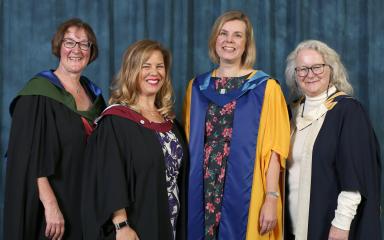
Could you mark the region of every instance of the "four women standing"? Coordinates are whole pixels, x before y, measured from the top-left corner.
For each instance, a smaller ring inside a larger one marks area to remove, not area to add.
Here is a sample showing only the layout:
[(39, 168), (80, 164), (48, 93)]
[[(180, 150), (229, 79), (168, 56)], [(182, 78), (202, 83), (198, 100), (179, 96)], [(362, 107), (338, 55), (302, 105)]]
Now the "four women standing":
[[(286, 239), (380, 239), (380, 168), (378, 143), (367, 115), (357, 101), (350, 96), (353, 90), (347, 80), (347, 74), (336, 52), (323, 43), (311, 40), (302, 43), (288, 56), (286, 74), (287, 84), (299, 100), (292, 104), (291, 135), (291, 150), (289, 155), (289, 136), (290, 128), (285, 100), (278, 82), (262, 71), (253, 69), (256, 53), (252, 26), (247, 16), (238, 11), (229, 11), (220, 16), (214, 24), (209, 42), (209, 56), (218, 67), (196, 77), (189, 84), (185, 99), (183, 115), (191, 159), (189, 172), (188, 150), (173, 111), (173, 93), (170, 78), (171, 55), (158, 42), (147, 40), (138, 41), (126, 50), (120, 70), (112, 87), (110, 105), (103, 113), (104, 104), (100, 90), (81, 74), (82, 70), (97, 57), (97, 45), (95, 36), (89, 25), (78, 19), (72, 19), (60, 25), (52, 41), (52, 52), (61, 60), (57, 70), (41, 72), (28, 83), (11, 104), (12, 128), (9, 142), (5, 207), (5, 239), (127, 239), (188, 239), (195, 239), (283, 239), (282, 208), (282, 188), (280, 174), (284, 169), (287, 156), (287, 219), (285, 230)], [(93, 129), (92, 122), (101, 112), (96, 129), (87, 140)]]

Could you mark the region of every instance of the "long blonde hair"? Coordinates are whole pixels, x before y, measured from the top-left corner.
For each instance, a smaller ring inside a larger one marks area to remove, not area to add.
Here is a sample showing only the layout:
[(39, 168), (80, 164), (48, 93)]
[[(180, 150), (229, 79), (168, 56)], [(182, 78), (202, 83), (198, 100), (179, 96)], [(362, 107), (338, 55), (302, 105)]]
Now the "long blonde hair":
[(162, 46), (159, 42), (151, 40), (141, 40), (128, 47), (123, 56), (123, 61), (120, 70), (115, 78), (111, 88), (111, 96), (109, 100), (109, 104), (121, 104), (133, 107), (137, 104), (138, 97), (140, 93), (139, 80), (142, 65), (146, 62), (154, 51), (159, 51), (162, 53), (165, 67), (165, 78), (162, 87), (156, 95), (155, 104), (162, 116), (168, 119), (174, 119), (175, 115), (172, 109), (174, 100), (173, 91), (170, 76), (171, 55), (169, 51)]

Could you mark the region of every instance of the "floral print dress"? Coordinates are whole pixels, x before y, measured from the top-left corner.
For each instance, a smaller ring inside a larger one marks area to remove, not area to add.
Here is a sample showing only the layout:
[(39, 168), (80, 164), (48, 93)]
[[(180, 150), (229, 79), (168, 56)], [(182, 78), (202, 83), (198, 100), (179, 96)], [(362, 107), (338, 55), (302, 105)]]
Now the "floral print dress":
[(182, 147), (174, 133), (171, 131), (166, 132), (156, 132), (159, 140), (161, 144), (164, 156), (166, 173), (166, 179), (168, 198), (171, 227), (172, 226), (173, 239), (176, 239), (176, 226), (178, 215), (180, 208), (179, 191), (177, 183), (177, 178), (179, 174), (179, 170), (181, 165), (181, 161), (183, 157), (183, 151)]
[[(222, 107), (211, 102), (208, 107), (205, 124), (204, 166), (205, 221), (205, 239), (210, 240), (217, 239), (218, 230), (221, 216), (221, 206), (223, 195), (227, 162), (230, 150), (230, 145), (232, 134), (234, 111), (236, 107), (236, 100), (233, 100)], [(214, 77), (212, 79), (215, 83), (215, 88), (219, 93), (224, 94), (234, 89), (241, 87), (246, 80), (248, 75), (245, 76), (229, 78), (225, 77), (220, 78)]]

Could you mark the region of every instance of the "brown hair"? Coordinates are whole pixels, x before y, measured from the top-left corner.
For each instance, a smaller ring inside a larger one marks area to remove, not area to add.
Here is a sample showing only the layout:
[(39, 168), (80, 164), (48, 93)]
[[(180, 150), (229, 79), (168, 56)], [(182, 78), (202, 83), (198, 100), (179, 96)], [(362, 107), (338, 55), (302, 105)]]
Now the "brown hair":
[(254, 36), (252, 24), (247, 16), (243, 12), (239, 11), (228, 11), (223, 14), (217, 18), (212, 28), (211, 33), (209, 40), (208, 46), (209, 50), (209, 56), (213, 63), (219, 64), (220, 59), (216, 52), (216, 41), (219, 33), (225, 23), (229, 21), (235, 20), (239, 20), (244, 22), (246, 26), (246, 41), (245, 50), (242, 56), (242, 60), (241, 62), (243, 67), (248, 68), (252, 68), (256, 60), (256, 49)]
[(60, 24), (57, 29), (56, 32), (53, 37), (51, 43), (52, 53), (59, 58), (60, 58), (60, 52), (61, 46), (64, 36), (68, 29), (69, 28), (73, 26), (84, 30), (87, 35), (88, 39), (88, 41), (92, 43), (91, 44), (89, 64), (97, 58), (98, 54), (98, 47), (96, 37), (90, 25), (78, 18), (72, 18)]
[(162, 116), (169, 119), (173, 119), (175, 115), (172, 109), (173, 105), (173, 90), (170, 77), (171, 53), (158, 42), (150, 40), (142, 40), (133, 44), (125, 51), (120, 69), (111, 87), (111, 96), (109, 100), (109, 104), (120, 104), (127, 105), (134, 108), (137, 101), (140, 89), (139, 84), (139, 79), (142, 65), (148, 60), (154, 51), (159, 51), (162, 53), (165, 67), (165, 76), (164, 83), (159, 91), (156, 95), (155, 104)]

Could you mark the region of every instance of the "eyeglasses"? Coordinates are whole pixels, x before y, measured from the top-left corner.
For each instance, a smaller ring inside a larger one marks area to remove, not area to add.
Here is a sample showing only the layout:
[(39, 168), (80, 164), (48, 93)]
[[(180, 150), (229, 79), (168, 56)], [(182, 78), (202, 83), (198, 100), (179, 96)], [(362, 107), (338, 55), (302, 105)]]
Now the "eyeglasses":
[(306, 77), (308, 75), (309, 71), (310, 70), (311, 70), (313, 74), (318, 75), (323, 73), (324, 71), (324, 66), (332, 67), (330, 65), (326, 64), (316, 64), (309, 67), (296, 67), (295, 70), (296, 74), (300, 77)]
[(67, 48), (75, 48), (76, 44), (77, 46), (77, 43), (81, 50), (87, 51), (91, 47), (92, 43), (87, 41), (78, 42), (73, 40), (74, 39), (65, 38), (67, 39), (63, 39), (63, 45)]

